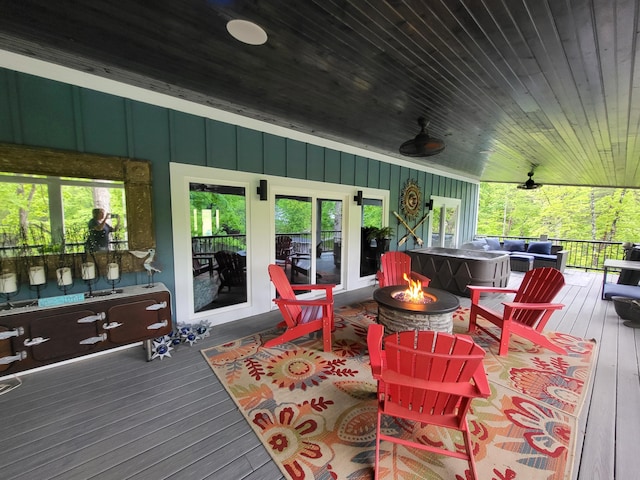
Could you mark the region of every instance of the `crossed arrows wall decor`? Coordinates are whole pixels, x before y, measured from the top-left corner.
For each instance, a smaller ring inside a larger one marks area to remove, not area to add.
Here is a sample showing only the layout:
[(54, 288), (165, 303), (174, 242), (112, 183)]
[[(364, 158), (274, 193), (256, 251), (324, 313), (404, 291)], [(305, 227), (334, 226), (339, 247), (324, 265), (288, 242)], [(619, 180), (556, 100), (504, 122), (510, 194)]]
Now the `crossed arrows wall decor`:
[(400, 223), (402, 223), (408, 231), (398, 242), (398, 246), (403, 245), (408, 239), (410, 235), (413, 235), (417, 244), (421, 247), (424, 243), (422, 239), (415, 231), (428, 219), (431, 214), (431, 210), (423, 216), (413, 228), (409, 226), (407, 222), (394, 210), (393, 213)]

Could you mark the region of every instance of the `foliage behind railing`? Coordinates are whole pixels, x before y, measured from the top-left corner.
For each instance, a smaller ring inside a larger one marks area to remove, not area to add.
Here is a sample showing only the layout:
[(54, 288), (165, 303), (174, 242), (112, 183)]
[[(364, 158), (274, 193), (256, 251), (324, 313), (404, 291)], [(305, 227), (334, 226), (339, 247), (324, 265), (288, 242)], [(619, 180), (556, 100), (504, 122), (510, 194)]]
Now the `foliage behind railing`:
[[(624, 248), (622, 242), (617, 242), (586, 240), (563, 239), (557, 238), (547, 238), (555, 245), (561, 245), (564, 250), (569, 250), (566, 266), (572, 268), (591, 270), (604, 270), (604, 260), (609, 258), (620, 259), (624, 259)], [(525, 237), (483, 235), (482, 237), (490, 237), (499, 238), (501, 242), (505, 239), (519, 239), (527, 241), (525, 242), (539, 241), (539, 238)]]
[[(223, 250), (233, 251), (246, 250), (246, 235), (233, 234), (229, 235), (197, 236), (192, 237), (192, 245), (194, 253), (211, 253)], [(295, 253), (310, 253), (311, 234), (303, 232), (293, 232), (295, 233), (276, 234), (276, 237), (283, 236), (288, 236), (292, 238), (294, 246), (300, 251)], [(336, 243), (341, 243), (341, 231), (326, 230), (321, 232), (319, 242), (323, 252), (332, 252)]]

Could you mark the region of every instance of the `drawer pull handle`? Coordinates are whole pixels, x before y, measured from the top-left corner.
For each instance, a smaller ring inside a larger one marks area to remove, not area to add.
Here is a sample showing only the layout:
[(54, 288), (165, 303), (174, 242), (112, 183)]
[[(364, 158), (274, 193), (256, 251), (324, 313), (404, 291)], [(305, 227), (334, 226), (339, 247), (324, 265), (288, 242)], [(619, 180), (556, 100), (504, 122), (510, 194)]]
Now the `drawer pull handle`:
[(35, 346), (45, 342), (49, 340), (49, 338), (37, 337), (36, 337), (32, 339), (26, 339), (23, 344), (27, 347)]
[(20, 335), (24, 335), (24, 328), (22, 327), (18, 327), (14, 330), (0, 332), (0, 340), (9, 339), (7, 338), (22, 336)]
[(24, 360), (27, 356), (27, 355), (26, 351), (23, 351), (13, 356), (0, 357), (0, 365), (7, 365), (12, 363), (16, 361)]
[(150, 311), (163, 309), (167, 307), (167, 302), (165, 301), (158, 303), (146, 307), (146, 310), (152, 310)]
[(77, 320), (77, 323), (90, 323), (105, 319), (107, 315), (103, 312), (101, 312), (97, 314), (84, 317)]
[(114, 322), (109, 322), (111, 323), (107, 323), (103, 324), (102, 328), (105, 330), (108, 330), (116, 328), (122, 325), (122, 323)]
[(147, 327), (147, 329), (152, 330), (157, 330), (167, 326), (169, 321), (165, 320), (164, 321), (152, 324)]
[(107, 339), (107, 335), (106, 334), (102, 334), (94, 337), (90, 337), (86, 339), (80, 341), (79, 343), (85, 345), (90, 345), (98, 343), (106, 340)]

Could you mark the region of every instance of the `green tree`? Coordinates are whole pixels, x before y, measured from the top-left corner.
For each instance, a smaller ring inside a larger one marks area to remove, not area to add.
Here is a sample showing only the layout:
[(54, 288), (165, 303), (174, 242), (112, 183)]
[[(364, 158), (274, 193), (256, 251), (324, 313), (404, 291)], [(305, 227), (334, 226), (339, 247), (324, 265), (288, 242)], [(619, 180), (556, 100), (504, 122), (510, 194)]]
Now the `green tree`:
[(640, 241), (640, 227), (635, 220), (640, 203), (640, 194), (637, 190), (563, 186), (547, 186), (534, 190), (521, 190), (510, 184), (482, 183), (480, 189), (478, 223), (477, 234), (488, 236), (510, 236), (537, 237), (544, 234), (552, 238), (562, 238), (582, 240), (629, 241), (636, 242)]

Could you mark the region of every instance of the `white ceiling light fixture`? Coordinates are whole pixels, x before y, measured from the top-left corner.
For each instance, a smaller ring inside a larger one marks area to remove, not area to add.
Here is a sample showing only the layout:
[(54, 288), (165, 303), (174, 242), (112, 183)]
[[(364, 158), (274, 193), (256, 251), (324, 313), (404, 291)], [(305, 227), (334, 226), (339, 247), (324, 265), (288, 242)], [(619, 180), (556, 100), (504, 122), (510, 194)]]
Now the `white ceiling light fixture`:
[(237, 40), (246, 44), (253, 45), (263, 45), (268, 39), (267, 34), (263, 28), (253, 22), (242, 20), (232, 20), (227, 23), (226, 27), (230, 35), (232, 36)]

